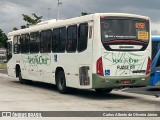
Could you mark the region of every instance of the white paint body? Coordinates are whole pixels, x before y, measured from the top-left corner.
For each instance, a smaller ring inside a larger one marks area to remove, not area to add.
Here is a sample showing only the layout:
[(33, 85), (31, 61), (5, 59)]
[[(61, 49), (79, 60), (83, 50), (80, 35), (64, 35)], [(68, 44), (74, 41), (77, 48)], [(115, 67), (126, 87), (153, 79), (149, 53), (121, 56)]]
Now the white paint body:
[[(130, 14), (110, 13), (95, 13), (97, 14), (93, 14), (85, 16), (63, 20), (55, 21), (51, 21), (28, 28), (11, 32), (8, 35), (9, 41), (13, 41), (13, 37), (16, 35), (22, 35), (20, 34), (30, 33), (38, 30), (39, 31), (47, 29), (54, 29), (54, 28), (66, 26), (88, 22), (88, 30), (91, 26), (92, 28), (92, 35), (89, 39), (89, 33), (88, 36), (88, 41), (87, 48), (85, 51), (78, 53), (79, 52), (71, 53), (66, 53), (68, 52), (62, 53), (46, 53), (30, 54), (13, 54), (7, 65), (8, 71), (8, 75), (14, 77), (16, 77), (15, 72), (15, 68), (16, 64), (20, 64), (22, 76), (24, 79), (28, 79), (36, 81), (41, 81), (43, 82), (55, 84), (55, 76), (56, 68), (61, 66), (64, 70), (66, 79), (66, 85), (70, 87), (85, 89), (93, 88), (92, 87), (92, 74), (96, 74), (96, 63), (98, 59), (102, 56), (103, 65), (103, 69), (104, 71), (109, 69), (111, 71), (110, 76), (114, 77), (115, 76), (134, 76), (132, 75), (134, 74), (129, 71), (125, 71), (123, 74), (122, 72), (117, 70), (117, 65), (113, 65), (111, 61), (114, 55), (114, 58), (118, 58), (119, 54), (121, 57), (124, 53), (124, 60), (126, 56), (130, 56), (134, 59), (139, 59), (139, 62), (144, 62), (145, 65), (140, 69), (146, 69), (147, 64), (147, 60), (145, 61), (146, 58), (151, 55), (150, 44), (152, 43), (149, 43), (148, 48), (144, 51), (138, 53), (136, 52), (137, 55), (141, 55), (141, 57), (135, 56), (134, 56), (129, 53), (135, 53), (133, 52), (128, 52), (122, 53), (120, 52), (106, 51), (102, 44), (101, 40), (100, 25), (100, 16), (116, 16), (129, 17), (142, 18), (149, 19), (148, 17)], [(90, 85), (85, 86), (81, 86), (79, 80), (79, 68), (83, 66), (89, 66), (89, 69), (88, 74), (89, 72)], [(44, 61), (41, 59), (46, 59), (47, 63), (46, 61), (45, 65), (42, 61), (41, 63), (35, 62), (30, 62), (28, 61), (32, 59), (38, 59)], [(57, 61), (53, 60), (55, 55), (57, 55)], [(125, 64), (127, 64), (128, 59), (126, 57), (126, 62)], [(124, 62), (123, 63), (119, 63), (119, 65), (124, 65)], [(138, 70), (138, 66), (134, 69)], [(115, 47), (117, 46), (112, 46)], [(138, 47), (140, 46), (135, 46)]]

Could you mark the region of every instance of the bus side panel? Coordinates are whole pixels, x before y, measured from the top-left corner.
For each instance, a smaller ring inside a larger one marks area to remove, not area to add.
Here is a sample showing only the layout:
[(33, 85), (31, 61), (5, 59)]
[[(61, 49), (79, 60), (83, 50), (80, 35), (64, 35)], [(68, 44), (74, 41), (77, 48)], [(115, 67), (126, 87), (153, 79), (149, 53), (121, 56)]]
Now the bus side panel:
[(156, 86), (154, 85), (159, 86), (160, 84), (160, 49), (155, 56), (155, 57), (152, 63), (151, 73), (150, 84), (152, 86)]
[(15, 77), (16, 77), (15, 70), (16, 69), (12, 66), (11, 65), (10, 63), (12, 62), (10, 60), (8, 64), (7, 62), (7, 70), (8, 76)]
[[(87, 89), (92, 88), (92, 51), (93, 33), (93, 22), (91, 21), (92, 22), (88, 22), (88, 36), (87, 49), (81, 52), (72, 53), (68, 53), (61, 56), (61, 54), (57, 55), (57, 65), (55, 66), (64, 66), (64, 69), (66, 78), (66, 82), (67, 86), (76, 88)], [(90, 30), (91, 28), (91, 32)]]
[[(16, 77), (15, 71), (16, 59), (14, 58), (16, 58), (13, 53), (13, 36), (8, 37), (9, 40), (10, 40), (11, 44), (11, 57), (7, 62), (7, 68), (8, 76), (15, 77)], [(8, 45), (8, 47), (9, 47), (9, 46)], [(8, 53), (7, 52), (7, 54), (8, 54)], [(7, 57), (7, 59), (8, 59), (8, 58)], [(8, 41), (8, 42), (9, 42), (9, 41)]]
[[(61, 67), (64, 71), (66, 79), (66, 85), (69, 87), (80, 88), (84, 88), (82, 87), (87, 88), (85, 87), (90, 88), (90, 84), (86, 86), (87, 85), (80, 85), (80, 79), (79, 81), (80, 76), (79, 71), (81, 67), (88, 67), (89, 71), (88, 72), (91, 70), (91, 64), (92, 56), (91, 58), (92, 54), (91, 56), (92, 53), (88, 51), (88, 47), (84, 52), (79, 53), (75, 52), (77, 53), (66, 53), (68, 54), (64, 53), (58, 54), (54, 53), (53, 57), (56, 56), (57, 60), (58, 61), (51, 60), (54, 61), (53, 66), (53, 68)], [(91, 73), (87, 73), (90, 74), (91, 74)]]
[(95, 22), (92, 21), (88, 22), (88, 36), (87, 49), (84, 51), (80, 53), (79, 52), (78, 61), (79, 76), (78, 80), (79, 88), (83, 89), (87, 89), (92, 88), (92, 72), (93, 68), (92, 64), (93, 60), (93, 48), (94, 32), (94, 23)]
[(89, 52), (84, 52), (82, 53), (78, 56), (79, 60), (78, 59), (79, 64), (78, 68), (79, 72), (78, 84), (79, 86), (77, 87), (82, 88), (84, 88), (82, 89), (87, 88), (91, 88), (92, 84), (92, 64), (91, 66), (92, 60), (92, 52), (87, 51)]
[(16, 59), (21, 57), (17, 54), (13, 54), (12, 58), (8, 61), (7, 65), (8, 73), (9, 76), (16, 77), (16, 65), (19, 65), (20, 61), (20, 59)]
[(100, 16), (96, 17), (98, 16), (94, 16), (94, 25), (93, 36), (94, 34), (93, 39), (94, 37), (93, 42), (93, 55), (92, 60), (93, 58), (92, 65), (93, 66), (92, 73), (95, 74), (96, 74), (96, 65), (97, 61), (101, 56), (102, 58), (101, 53), (101, 41), (100, 26)]
[(37, 62), (36, 57), (34, 57), (38, 55), (36, 54), (31, 55), (29, 54), (21, 54), (21, 60), (20, 65), (22, 76), (25, 80), (26, 79), (38, 81), (37, 78), (37, 64), (38, 66)]

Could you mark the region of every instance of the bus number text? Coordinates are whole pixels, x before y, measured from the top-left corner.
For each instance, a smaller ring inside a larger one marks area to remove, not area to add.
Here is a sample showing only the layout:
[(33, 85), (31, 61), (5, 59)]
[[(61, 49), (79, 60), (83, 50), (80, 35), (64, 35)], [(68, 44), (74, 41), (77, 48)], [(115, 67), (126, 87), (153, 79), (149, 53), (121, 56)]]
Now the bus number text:
[(118, 65), (117, 68), (118, 69), (122, 70), (127, 69), (135, 69), (135, 65), (129, 65), (131, 66), (127, 65), (121, 65), (123, 66)]

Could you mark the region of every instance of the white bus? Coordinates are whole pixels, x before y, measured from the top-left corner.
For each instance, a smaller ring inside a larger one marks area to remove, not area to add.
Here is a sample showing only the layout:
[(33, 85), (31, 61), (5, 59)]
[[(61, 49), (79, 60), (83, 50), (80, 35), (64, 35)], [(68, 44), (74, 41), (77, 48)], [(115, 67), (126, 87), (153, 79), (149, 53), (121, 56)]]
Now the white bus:
[(55, 21), (53, 20), (44, 22), (26, 29), (19, 30), (8, 33), (8, 62), (7, 66), (8, 70), (8, 75), (19, 78), (20, 83), (24, 83), (25, 79), (44, 82), (54, 84), (56, 85), (60, 93), (66, 93), (69, 87), (83, 89), (94, 89), (98, 92), (108, 93), (112, 91), (113, 88), (128, 87), (135, 87), (148, 86), (150, 77), (151, 55), (150, 23), (150, 18), (144, 16), (119, 13), (96, 13), (88, 15), (64, 20)]

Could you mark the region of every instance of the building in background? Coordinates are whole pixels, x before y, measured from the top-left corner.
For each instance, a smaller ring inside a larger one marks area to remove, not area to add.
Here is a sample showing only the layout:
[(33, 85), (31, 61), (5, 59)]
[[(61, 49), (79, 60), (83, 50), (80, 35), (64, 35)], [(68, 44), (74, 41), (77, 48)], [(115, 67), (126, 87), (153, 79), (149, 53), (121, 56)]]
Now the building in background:
[(3, 63), (7, 61), (7, 55), (6, 57), (7, 53), (7, 52), (5, 48), (0, 48), (0, 63)]

